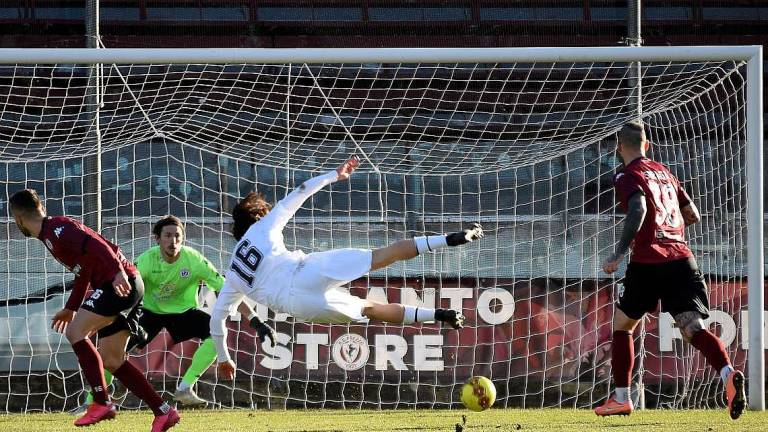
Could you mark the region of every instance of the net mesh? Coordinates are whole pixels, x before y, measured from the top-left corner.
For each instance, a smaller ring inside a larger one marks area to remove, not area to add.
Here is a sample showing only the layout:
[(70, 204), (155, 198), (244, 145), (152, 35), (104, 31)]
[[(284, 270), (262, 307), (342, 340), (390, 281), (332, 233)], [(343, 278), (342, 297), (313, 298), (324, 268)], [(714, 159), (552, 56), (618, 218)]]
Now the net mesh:
[[(487, 375), (497, 385), (499, 406), (593, 406), (607, 395), (610, 384), (610, 343), (613, 300), (622, 280), (602, 274), (599, 263), (614, 248), (622, 215), (616, 207), (611, 178), (618, 162), (614, 153), (616, 131), (635, 116), (629, 63), (604, 63), (229, 65), (104, 65), (98, 68), (78, 65), (20, 65), (0, 67), (0, 176), (6, 196), (26, 186), (39, 190), (50, 214), (84, 218), (95, 212), (87, 198), (96, 186), (86, 171), (101, 148), (102, 232), (134, 259), (151, 245), (150, 227), (161, 215), (175, 214), (187, 223), (187, 243), (224, 270), (234, 243), (229, 233), (229, 212), (239, 198), (256, 189), (274, 202), (310, 176), (333, 168), (355, 152), (364, 162), (349, 182), (336, 184), (311, 198), (286, 229), (286, 246), (309, 252), (344, 247), (375, 248), (422, 233), (451, 232), (470, 222), (481, 221), (489, 234), (483, 241), (392, 265), (350, 285), (351, 292), (375, 300), (460, 308), (468, 318), (467, 328), (457, 333), (431, 325), (311, 325), (269, 312), (269, 321), (278, 331), (278, 348), (260, 346), (248, 326), (233, 317), (229, 341), (240, 371), (236, 383), (218, 381), (211, 370), (198, 383), (198, 393), (217, 406), (293, 407), (449, 407), (458, 404), (458, 387), (473, 375)], [(745, 269), (745, 70), (739, 61), (690, 63), (648, 62), (641, 66), (643, 119), (649, 127), (653, 158), (667, 164), (683, 183), (702, 211), (702, 222), (686, 232), (710, 287), (713, 329), (724, 339), (737, 369), (745, 365), (742, 311), (746, 306)], [(6, 221), (0, 227), (0, 301), (0, 334), (0, 392), (6, 411), (67, 410), (82, 401), (84, 384), (67, 341), (47, 328), (51, 316), (63, 306), (71, 278), (39, 242), (23, 239), (2, 201)], [(646, 402), (658, 406), (722, 407), (721, 384), (702, 357), (684, 344), (668, 315), (655, 313), (644, 321), (636, 379), (645, 384)], [(176, 344), (163, 332), (146, 350), (131, 354), (161, 391), (173, 392), (198, 342)], [(119, 384), (114, 393), (126, 408), (140, 405)]]

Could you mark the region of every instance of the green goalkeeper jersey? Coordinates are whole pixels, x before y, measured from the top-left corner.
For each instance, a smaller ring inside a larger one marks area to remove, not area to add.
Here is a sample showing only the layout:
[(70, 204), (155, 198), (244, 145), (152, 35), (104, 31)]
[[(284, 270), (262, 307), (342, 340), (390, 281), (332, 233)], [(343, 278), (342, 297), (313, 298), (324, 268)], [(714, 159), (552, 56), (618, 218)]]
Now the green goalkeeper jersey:
[(168, 263), (163, 259), (159, 246), (153, 246), (138, 257), (136, 264), (144, 282), (145, 288), (143, 303), (144, 309), (159, 314), (178, 314), (194, 308), (199, 308), (198, 293), (200, 283), (204, 282), (207, 287), (217, 292), (221, 289), (224, 279), (207, 259), (197, 251), (187, 246), (182, 246), (179, 258), (173, 263)]

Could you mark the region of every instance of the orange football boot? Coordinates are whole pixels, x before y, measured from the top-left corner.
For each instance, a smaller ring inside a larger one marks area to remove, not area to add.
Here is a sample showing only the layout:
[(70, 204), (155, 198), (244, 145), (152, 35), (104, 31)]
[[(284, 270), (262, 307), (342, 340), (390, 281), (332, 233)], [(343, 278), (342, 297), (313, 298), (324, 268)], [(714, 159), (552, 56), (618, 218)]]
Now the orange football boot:
[(729, 413), (731, 418), (734, 420), (738, 419), (742, 414), (745, 408), (746, 402), (745, 389), (744, 391), (745, 378), (742, 372), (735, 369), (731, 374), (728, 375), (726, 382), (725, 390)]
[(633, 410), (633, 406), (631, 400), (628, 399), (625, 403), (621, 403), (617, 401), (613, 395), (601, 406), (597, 407), (594, 411), (596, 415), (606, 417), (606, 416), (619, 415), (627, 416), (631, 414)]

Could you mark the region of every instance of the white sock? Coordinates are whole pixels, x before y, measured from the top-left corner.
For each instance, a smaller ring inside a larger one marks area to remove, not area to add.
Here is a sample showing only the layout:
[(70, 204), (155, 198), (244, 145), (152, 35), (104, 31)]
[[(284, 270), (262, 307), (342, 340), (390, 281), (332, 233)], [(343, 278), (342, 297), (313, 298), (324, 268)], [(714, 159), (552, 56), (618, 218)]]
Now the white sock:
[(435, 235), (433, 236), (421, 236), (413, 238), (419, 254), (423, 254), (428, 252), (432, 252), (439, 249), (447, 247), (446, 236), (444, 235)]
[(735, 369), (730, 365), (726, 365), (720, 370), (720, 374), (721, 380), (725, 383), (728, 377)]
[(416, 322), (430, 322), (434, 321), (435, 317), (435, 309), (420, 307), (416, 308), (416, 317), (415, 315)]
[(416, 316), (416, 311), (415, 307), (406, 305), (403, 305), (404, 311), (403, 324), (411, 324), (415, 322)]
[(620, 403), (625, 403), (628, 401), (630, 388), (628, 387), (620, 387), (622, 388), (617, 387), (615, 390), (615, 400)]
[(435, 309), (405, 305), (403, 305), (404, 313), (403, 324), (410, 324), (418, 322), (429, 322), (434, 321), (435, 315)]
[(183, 381), (182, 381), (178, 384), (177, 389), (177, 391), (185, 391), (191, 387), (189, 384)]

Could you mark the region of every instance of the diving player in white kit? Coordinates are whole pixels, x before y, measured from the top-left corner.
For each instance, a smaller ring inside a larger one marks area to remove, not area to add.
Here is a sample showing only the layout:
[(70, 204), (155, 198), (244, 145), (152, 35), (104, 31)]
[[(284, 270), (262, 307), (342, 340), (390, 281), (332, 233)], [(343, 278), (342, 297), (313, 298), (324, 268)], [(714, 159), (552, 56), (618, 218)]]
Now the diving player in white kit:
[(306, 254), (299, 250), (287, 251), (282, 232), (286, 224), (308, 198), (325, 186), (340, 180), (346, 180), (359, 164), (359, 158), (353, 156), (335, 170), (308, 180), (277, 203), (274, 208), (259, 194), (252, 192), (233, 208), (233, 235), (238, 241), (211, 316), (211, 335), (216, 346), (219, 372), (223, 378), (234, 378), (235, 365), (228, 354), (225, 319), (245, 297), (264, 305), (276, 312), (288, 313), (300, 321), (319, 323), (347, 323), (369, 319), (383, 322), (408, 324), (434, 320), (447, 323), (456, 330), (463, 327), (464, 316), (457, 310), (434, 309), (397, 304), (376, 303), (350, 294), (340, 287), (351, 281), (396, 262), (413, 258), (422, 253), (429, 252), (446, 247), (462, 245), (483, 237), (482, 227), (476, 223), (470, 228), (448, 235), (423, 236), (396, 242), (386, 247), (373, 250), (349, 248)]

